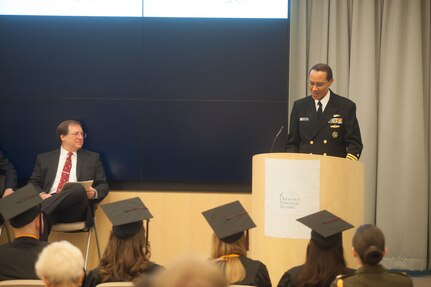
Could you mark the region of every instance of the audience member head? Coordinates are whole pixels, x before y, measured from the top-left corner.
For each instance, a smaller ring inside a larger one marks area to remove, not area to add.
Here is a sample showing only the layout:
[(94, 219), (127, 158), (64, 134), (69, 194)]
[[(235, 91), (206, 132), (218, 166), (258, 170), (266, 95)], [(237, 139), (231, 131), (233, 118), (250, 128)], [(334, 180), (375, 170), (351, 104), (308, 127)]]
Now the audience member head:
[(81, 251), (76, 247), (66, 241), (60, 241), (52, 243), (43, 249), (35, 265), (36, 273), (44, 282), (47, 287), (69, 287), (80, 286), (82, 282), (84, 274), (84, 260)]
[(84, 141), (85, 135), (83, 131), (81, 123), (77, 121), (73, 120), (67, 120), (60, 123), (57, 128), (57, 134), (61, 144), (64, 149), (71, 152), (75, 152), (82, 148)]
[(326, 210), (323, 210), (299, 219), (298, 221), (311, 228), (311, 238), (306, 250), (306, 260), (301, 274), (298, 281), (298, 287), (303, 286), (329, 286), (337, 275), (345, 273), (346, 265), (343, 253), (342, 236), (341, 232), (348, 229), (352, 228), (353, 226)]
[(357, 229), (355, 233), (352, 241), (353, 249), (354, 256), (359, 258), (362, 264), (371, 265), (377, 265), (382, 259), (386, 253), (385, 242), (384, 234), (376, 225), (366, 224), (361, 226)]
[(140, 287), (227, 287), (227, 284), (221, 270), (211, 261), (190, 257), (182, 258), (171, 264), (168, 268), (161, 271), (152, 276), (143, 276), (135, 281), (135, 286)]
[(228, 284), (232, 284), (240, 281), (244, 279), (246, 275), (246, 271), (238, 256), (245, 256), (248, 248), (248, 230), (256, 226), (248, 214), (239, 201), (235, 201), (203, 212), (205, 218), (213, 230), (211, 256), (224, 272)]
[[(148, 220), (153, 217), (146, 206), (143, 203), (139, 197), (119, 201), (101, 206), (113, 225), (108, 244), (100, 261), (100, 276), (102, 283), (113, 279), (117, 280), (132, 281), (146, 270), (150, 263), (149, 259), (151, 255), (150, 248), (148, 241)], [(147, 229), (143, 225), (143, 220), (147, 220)]]
[(28, 184), (0, 201), (0, 213), (2, 213), (5, 219), (10, 221), (10, 225), (14, 228), (16, 238), (22, 235), (29, 235), (38, 237), (41, 229), (41, 222), (40, 217), (39, 204), (43, 201), (38, 194), (38, 192), (32, 184)]

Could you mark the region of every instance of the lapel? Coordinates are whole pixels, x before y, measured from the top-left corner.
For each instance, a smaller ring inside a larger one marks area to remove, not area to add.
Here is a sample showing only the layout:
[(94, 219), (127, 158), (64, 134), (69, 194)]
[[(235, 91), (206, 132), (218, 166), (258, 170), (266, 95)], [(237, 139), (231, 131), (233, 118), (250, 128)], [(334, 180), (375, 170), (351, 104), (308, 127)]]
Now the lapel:
[(51, 182), (51, 184), (54, 182), (56, 174), (58, 169), (60, 153), (60, 149), (53, 151), (51, 158), (50, 156), (50, 161), (49, 166), (53, 168), (49, 168), (48, 170), (52, 172), (49, 173), (49, 180), (47, 180), (47, 182)]
[(338, 102), (335, 95), (331, 90), (330, 93), (330, 98), (320, 120), (317, 119), (317, 114), (315, 110), (314, 99), (312, 102), (314, 111), (314, 115), (316, 119), (316, 123), (315, 128), (312, 135), (312, 138), (316, 136), (327, 124), (328, 122), (337, 111), (338, 109)]
[(80, 181), (81, 177), (81, 172), (84, 160), (84, 157), (82, 152), (80, 151), (82, 150), (78, 150), (77, 153), (77, 163), (76, 172), (77, 180)]

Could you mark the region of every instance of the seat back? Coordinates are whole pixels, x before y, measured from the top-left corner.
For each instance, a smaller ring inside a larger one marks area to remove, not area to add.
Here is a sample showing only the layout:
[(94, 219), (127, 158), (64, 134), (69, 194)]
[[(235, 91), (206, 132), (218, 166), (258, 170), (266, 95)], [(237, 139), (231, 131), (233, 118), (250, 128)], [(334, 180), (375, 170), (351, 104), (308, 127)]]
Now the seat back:
[(85, 227), (85, 221), (78, 221), (80, 222), (66, 223), (58, 223), (53, 225), (51, 231), (62, 232), (87, 232), (86, 228)]
[(42, 280), (7, 280), (5, 281), (0, 281), (0, 286), (19, 287), (45, 287), (45, 286)]

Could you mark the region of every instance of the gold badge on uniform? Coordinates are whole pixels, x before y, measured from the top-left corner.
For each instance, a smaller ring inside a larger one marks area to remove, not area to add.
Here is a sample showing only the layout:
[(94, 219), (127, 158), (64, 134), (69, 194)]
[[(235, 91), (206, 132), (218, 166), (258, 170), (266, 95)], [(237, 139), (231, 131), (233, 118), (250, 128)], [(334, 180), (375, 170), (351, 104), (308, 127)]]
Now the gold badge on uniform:
[(334, 128), (339, 128), (341, 126), (337, 125), (332, 125), (329, 127)]
[(340, 117), (340, 115), (338, 114), (334, 114), (333, 117), (335, 118), (336, 117)]
[(333, 133), (332, 131), (332, 136), (333, 138), (337, 138), (338, 136), (338, 132), (334, 131)]

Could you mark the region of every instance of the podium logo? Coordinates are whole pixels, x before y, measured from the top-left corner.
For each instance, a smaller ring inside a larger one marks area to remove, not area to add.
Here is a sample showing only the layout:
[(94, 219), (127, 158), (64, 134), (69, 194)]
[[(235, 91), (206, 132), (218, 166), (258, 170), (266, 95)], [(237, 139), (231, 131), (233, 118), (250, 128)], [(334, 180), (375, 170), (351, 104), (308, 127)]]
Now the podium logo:
[(301, 202), (301, 199), (299, 194), (295, 192), (284, 192), (280, 194), (280, 208), (285, 209), (296, 209), (300, 206)]

